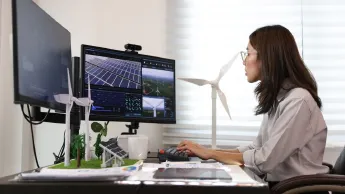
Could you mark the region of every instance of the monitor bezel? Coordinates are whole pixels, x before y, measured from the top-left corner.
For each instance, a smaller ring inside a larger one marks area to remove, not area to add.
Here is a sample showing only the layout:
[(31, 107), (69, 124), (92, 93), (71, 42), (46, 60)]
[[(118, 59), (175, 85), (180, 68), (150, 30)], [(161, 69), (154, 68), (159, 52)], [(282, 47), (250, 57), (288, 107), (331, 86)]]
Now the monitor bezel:
[[(19, 72), (18, 49), (18, 35), (17, 24), (18, 26), (17, 19), (17, 0), (12, 0), (12, 34), (13, 62), (13, 77), (14, 99), (14, 104), (28, 104), (32, 106), (34, 106), (61, 111), (65, 111), (66, 109), (65, 105), (57, 102), (56, 103), (48, 102), (43, 100), (39, 100), (20, 94), (19, 89)], [(69, 32), (70, 39), (71, 41), (71, 33), (53, 18), (47, 13), (42, 9), (47, 15), (47, 16), (51, 18), (58, 24), (68, 32)], [(32, 2), (32, 3), (40, 9), (41, 9), (36, 3)], [(71, 55), (72, 57), (72, 52)]]
[[(82, 97), (87, 97), (87, 95), (85, 91), (85, 88), (86, 84), (84, 83), (85, 77), (85, 50), (89, 48), (92, 49), (98, 49), (105, 50), (111, 52), (116, 52), (128, 55), (132, 55), (135, 57), (142, 57), (161, 60), (166, 60), (172, 62), (173, 66), (174, 78), (174, 98), (173, 100), (175, 112), (174, 110), (174, 119), (158, 119), (146, 118), (132, 117), (134, 118), (126, 117), (117, 117), (105, 115), (90, 115), (89, 120), (92, 121), (107, 121), (130, 122), (152, 123), (169, 124), (176, 124), (176, 69), (175, 60), (167, 58), (157, 57), (158, 56), (145, 55), (136, 53), (132, 53), (124, 51), (95, 46), (84, 44), (82, 44), (81, 47), (80, 63), (81, 73), (81, 82), (80, 80), (81, 88), (80, 86), (81, 90), (80, 92)], [(82, 114), (81, 119), (85, 121), (85, 110), (82, 106), (81, 110)]]

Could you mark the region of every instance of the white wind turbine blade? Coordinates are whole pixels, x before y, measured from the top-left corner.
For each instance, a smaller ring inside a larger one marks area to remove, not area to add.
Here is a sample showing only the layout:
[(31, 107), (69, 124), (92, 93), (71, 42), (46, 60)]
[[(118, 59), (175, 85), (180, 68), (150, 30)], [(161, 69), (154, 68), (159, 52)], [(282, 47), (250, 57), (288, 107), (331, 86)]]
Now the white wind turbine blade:
[(225, 75), (232, 65), (236, 59), (239, 54), (240, 53), (236, 53), (230, 61), (221, 68), (217, 79), (218, 81)]
[(90, 131), (89, 118), (91, 110), (91, 107), (93, 103), (93, 100), (91, 100), (91, 91), (90, 84), (89, 73), (88, 75), (88, 98), (86, 98), (87, 103), (85, 107), (85, 115), (86, 133), (85, 142), (86, 146), (85, 153), (85, 160), (88, 161), (91, 159), (90, 152), (90, 139), (89, 135)]
[(69, 93), (68, 93), (71, 99), (73, 96), (72, 87), (70, 77), (69, 70), (67, 67), (68, 81), (68, 89)]
[(69, 103), (71, 98), (70, 99), (70, 95), (68, 94), (56, 94), (58, 95), (54, 95), (54, 99), (58, 102), (64, 104)]
[(71, 105), (67, 103), (66, 106), (65, 122), (66, 126), (65, 141), (65, 149), (64, 166), (69, 166), (70, 164), (70, 111), (67, 110), (69, 110)]
[(230, 113), (228, 106), (226, 97), (222, 91), (218, 88), (217, 91), (219, 97), (221, 101), (223, 106), (227, 113), (230, 119), (232, 119)]
[(75, 102), (80, 106), (92, 106), (93, 102), (93, 100), (91, 100), (91, 96), (90, 81), (88, 76), (88, 97), (78, 98)]
[(73, 104), (73, 96), (70, 79), (69, 70), (67, 67), (68, 83), (68, 89), (69, 93), (68, 94), (68, 99), (65, 99), (66, 107), (65, 122), (66, 126), (65, 141), (65, 151), (64, 166), (69, 166), (70, 164), (70, 126), (70, 112), (72, 108)]
[(91, 100), (91, 93), (90, 84), (89, 73), (88, 75), (88, 99)]
[(89, 102), (89, 99), (87, 98), (77, 98), (79, 99), (75, 100), (76, 104), (80, 106), (87, 106)]
[(85, 108), (85, 122), (86, 128), (85, 132), (86, 130), (85, 137), (85, 161), (89, 161), (91, 157), (90, 156), (90, 137), (89, 132), (90, 134), (89, 115), (89, 111), (91, 107), (87, 106)]
[(177, 78), (184, 81), (185, 81), (201, 86), (208, 84), (211, 84), (211, 82), (207, 80), (203, 79), (189, 78)]
[(93, 100), (91, 104), (90, 103), (89, 112), (89, 116), (90, 114), (92, 107), (94, 107), (93, 104)]
[(77, 105), (81, 106), (85, 106), (86, 102), (86, 99), (82, 98), (77, 98), (74, 100)]

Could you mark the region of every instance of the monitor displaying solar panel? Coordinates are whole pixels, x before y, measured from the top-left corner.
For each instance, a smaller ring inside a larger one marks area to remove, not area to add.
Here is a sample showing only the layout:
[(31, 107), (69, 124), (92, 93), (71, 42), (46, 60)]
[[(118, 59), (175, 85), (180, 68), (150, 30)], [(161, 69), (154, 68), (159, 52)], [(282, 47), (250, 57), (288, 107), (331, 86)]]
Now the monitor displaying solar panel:
[(87, 45), (82, 45), (81, 62), (83, 86), (82, 89), (84, 98), (88, 95), (88, 80), (90, 80), (91, 88), (91, 97), (94, 102), (90, 114), (90, 120), (120, 121), (158, 123), (176, 123), (175, 90), (175, 60), (110, 49)]

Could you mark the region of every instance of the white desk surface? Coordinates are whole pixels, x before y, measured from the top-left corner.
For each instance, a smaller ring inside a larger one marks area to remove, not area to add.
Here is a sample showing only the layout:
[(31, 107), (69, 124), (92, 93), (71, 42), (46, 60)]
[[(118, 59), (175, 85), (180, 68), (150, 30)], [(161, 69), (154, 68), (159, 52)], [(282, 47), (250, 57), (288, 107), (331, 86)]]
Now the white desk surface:
[[(42, 169), (40, 173), (26, 173), (26, 178), (43, 177), (48, 176), (46, 177), (63, 178), (68, 177), (77, 179), (81, 177), (87, 177), (100, 176), (111, 177), (115, 175), (126, 176), (125, 180), (114, 181), (121, 184), (140, 184), (141, 181), (145, 184), (157, 184), (180, 185), (206, 185), (235, 186), (256, 186), (261, 187), (267, 185), (260, 180), (254, 180), (256, 176), (251, 172), (244, 171), (240, 166), (236, 165), (223, 165), (219, 163), (211, 163), (189, 162), (168, 162), (170, 163), (163, 163), (159, 164), (155, 163), (141, 163), (141, 169), (137, 167), (135, 171), (130, 170), (128, 171), (127, 167), (112, 168), (98, 169), (77, 169), (73, 170), (59, 169)], [(159, 168), (163, 168), (167, 167), (167, 164), (171, 167), (182, 168), (218, 168), (223, 169), (230, 174), (233, 180), (206, 180), (184, 179), (159, 179), (153, 178), (155, 171)], [(253, 176), (249, 176), (248, 174), (253, 174)]]
[(180, 179), (157, 179), (153, 178), (154, 173), (161, 164), (145, 163), (144, 164), (141, 170), (134, 173), (128, 177), (126, 181), (144, 181), (144, 184), (157, 184), (190, 185), (213, 185), (236, 186), (242, 186), (240, 185), (247, 186), (264, 186), (264, 184), (255, 180), (248, 175), (240, 166), (234, 165), (225, 165), (221, 168), (227, 171), (231, 176), (232, 180), (228, 181), (220, 180), (202, 180)]

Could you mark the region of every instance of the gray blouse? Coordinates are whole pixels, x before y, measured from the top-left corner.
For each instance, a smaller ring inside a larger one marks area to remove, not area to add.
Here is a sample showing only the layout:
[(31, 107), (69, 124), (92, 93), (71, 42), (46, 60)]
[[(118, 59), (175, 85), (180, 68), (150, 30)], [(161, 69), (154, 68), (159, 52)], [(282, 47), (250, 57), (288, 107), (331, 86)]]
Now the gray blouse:
[(265, 175), (265, 181), (279, 181), (301, 175), (324, 173), (329, 171), (328, 167), (322, 165), (326, 142), (327, 134), (327, 127), (321, 111), (313, 98), (307, 90), (300, 88), (295, 88), (287, 92), (282, 88), (278, 95), (278, 101), (280, 101), (275, 111), (269, 115), (265, 114), (257, 137), (250, 145), (236, 148), (243, 154), (244, 165), (249, 168), (259, 175)]

